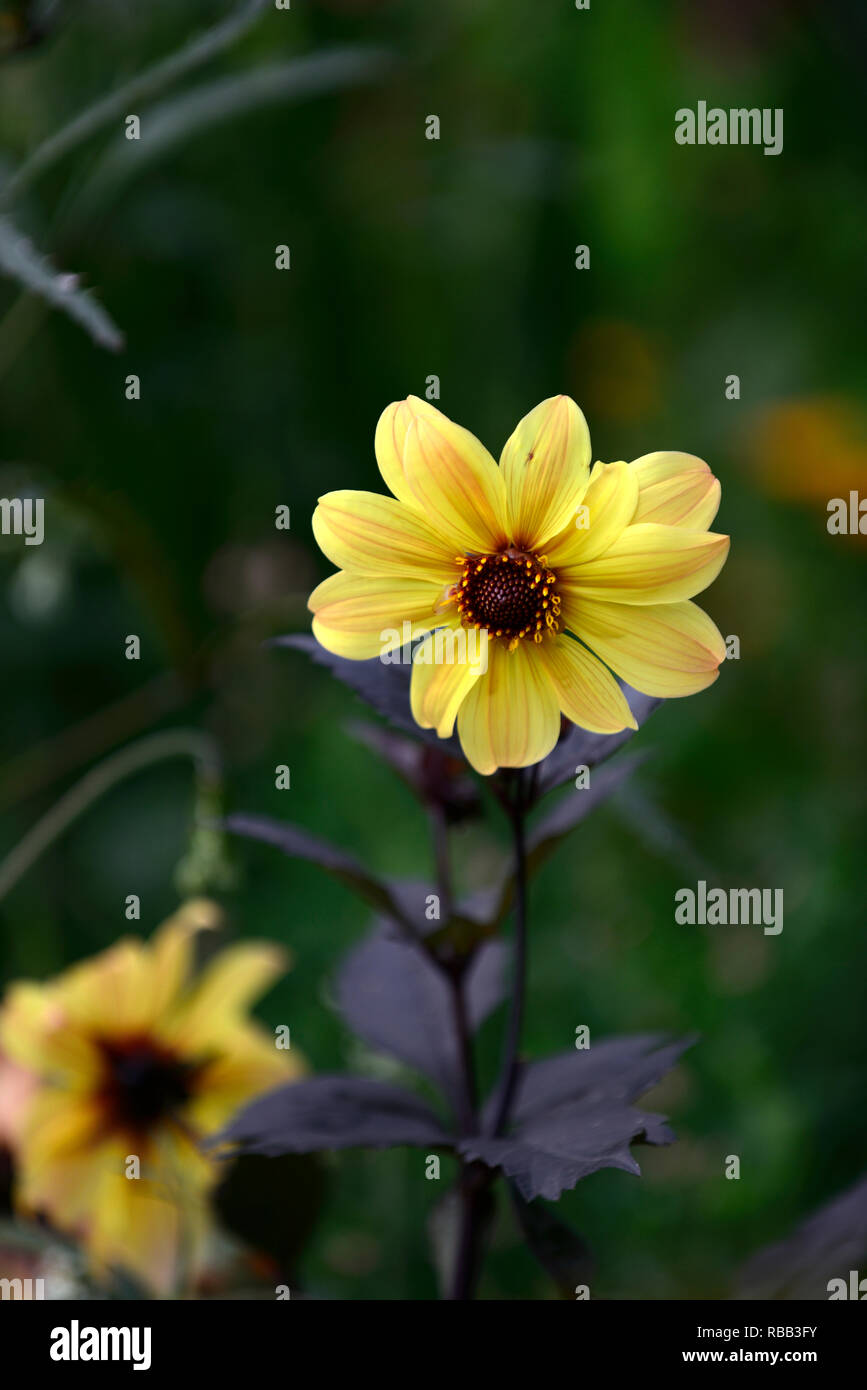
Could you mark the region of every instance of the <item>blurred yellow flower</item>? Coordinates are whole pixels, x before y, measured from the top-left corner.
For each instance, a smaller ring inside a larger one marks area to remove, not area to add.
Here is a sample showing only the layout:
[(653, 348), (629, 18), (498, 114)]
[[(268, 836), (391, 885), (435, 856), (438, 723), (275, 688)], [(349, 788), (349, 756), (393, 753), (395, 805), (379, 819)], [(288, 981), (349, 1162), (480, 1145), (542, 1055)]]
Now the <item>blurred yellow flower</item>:
[[(850, 490), (864, 492), (867, 487), (867, 415), (855, 400), (829, 396), (788, 400), (767, 405), (755, 418), (746, 441), (751, 472), (758, 474), (768, 492), (775, 496), (805, 502), (819, 500), (823, 503), (836, 496), (847, 498)], [(820, 513), (824, 523), (826, 512), (824, 505)]]
[(113, 1266), (124, 1267), (155, 1292), (168, 1293), (195, 1270), (208, 1226), (208, 1194), (220, 1170), (200, 1149), (200, 1140), (218, 1129), (248, 1098), (297, 1076), (301, 1064), (245, 1016), (250, 1003), (286, 969), (289, 959), (277, 946), (262, 943), (234, 945), (217, 954), (198, 976), (194, 974), (194, 938), (199, 930), (220, 924), (219, 909), (207, 900), (190, 901), (161, 926), (150, 943), (128, 938), (45, 984), (22, 982), (10, 987), (0, 1013), (0, 1042), (7, 1056), (32, 1073), (39, 1082), (16, 1137), (16, 1203), (26, 1213), (44, 1213), (54, 1225), (83, 1239), (97, 1273)]
[(716, 626), (690, 599), (713, 581), (727, 558), (728, 537), (707, 532), (719, 506), (720, 485), (702, 460), (680, 453), (653, 453), (633, 462), (591, 465), (590, 439), (584, 416), (570, 397), (560, 396), (542, 402), (517, 425), (497, 464), (478, 439), (417, 397), (390, 405), (379, 420), (375, 444), (378, 466), (393, 497), (346, 490), (321, 497), (312, 522), (317, 543), (339, 571), (318, 586), (309, 599), (315, 636), (326, 649), (353, 660), (385, 655), (408, 639), (446, 629), (458, 634), (475, 630), (483, 636), (484, 662), (469, 644), (438, 644), (428, 635), (415, 652), (410, 696), (415, 721), (447, 738), (456, 726), (467, 760), (482, 774), (533, 764), (550, 752), (559, 735), (561, 714), (590, 731), (608, 733), (636, 725), (612, 671), (646, 694), (670, 697), (695, 693), (715, 681), (726, 648)]

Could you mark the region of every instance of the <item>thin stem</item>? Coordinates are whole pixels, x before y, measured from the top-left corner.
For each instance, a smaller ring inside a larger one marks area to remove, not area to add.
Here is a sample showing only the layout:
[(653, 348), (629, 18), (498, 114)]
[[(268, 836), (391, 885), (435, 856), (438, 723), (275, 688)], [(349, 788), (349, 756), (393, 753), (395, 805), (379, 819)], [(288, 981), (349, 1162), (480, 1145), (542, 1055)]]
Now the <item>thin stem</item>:
[(56, 840), (97, 800), (116, 784), (145, 767), (165, 759), (182, 756), (192, 758), (203, 780), (215, 782), (219, 779), (219, 765), (213, 740), (196, 730), (181, 729), (162, 732), (147, 737), (120, 751), (91, 770), (64, 795), (31, 829), (0, 864), (0, 901), (55, 840)]
[[(458, 1099), (458, 1121), (463, 1133), (472, 1133), (475, 1127), (476, 1093), (475, 1072), (471, 1033), (467, 1016), (465, 995), (463, 985), (464, 963), (458, 956), (450, 960), (440, 960), (439, 964), (448, 981), (461, 1069), (461, 1093)], [(437, 888), (440, 901), (440, 915), (443, 922), (448, 923), (453, 913), (454, 901), (447, 820), (442, 806), (434, 801), (427, 808), (432, 832)]]
[[(524, 770), (518, 770), (514, 780), (514, 795), (507, 808), (512, 826), (516, 885), (514, 970), (512, 999), (491, 1133), (497, 1137), (507, 1124), (518, 1076), (518, 1055), (523, 1019), (526, 982), (527, 942), (526, 920), (527, 882), (525, 820), (528, 807), (532, 800), (534, 781), (528, 782)], [(469, 1163), (462, 1166), (459, 1188), (461, 1208), (454, 1277), (450, 1294), (452, 1300), (472, 1299), (480, 1267), (484, 1232), (491, 1209), (491, 1172), (481, 1164)]]
[(462, 1089), (460, 1099), (458, 1119), (462, 1133), (469, 1135), (476, 1129), (477, 1094), (472, 1039), (467, 1014), (462, 969), (449, 972), (456, 1036), (461, 1067)]
[(453, 900), (447, 824), (444, 812), (440, 805), (432, 804), (429, 808), (429, 816), (432, 832), (437, 886), (440, 902), (441, 920), (448, 922), (451, 917), (453, 909)]
[(449, 1301), (464, 1301), (472, 1299), (481, 1263), (482, 1239), (491, 1207), (490, 1187), (492, 1178), (489, 1170), (479, 1163), (463, 1164), (458, 1191), (461, 1206), (454, 1278), (449, 1296)]
[(503, 1060), (491, 1130), (492, 1136), (499, 1136), (506, 1125), (517, 1082), (519, 1063), (518, 1056), (523, 1020), (526, 985), (527, 951), (527, 879), (525, 817), (529, 800), (525, 771), (519, 770), (516, 777), (514, 797), (508, 809), (512, 826), (515, 873), (515, 932), (512, 999), (503, 1056)]
[[(462, 1163), (457, 1196), (460, 1204), (458, 1238), (453, 1278), (446, 1298), (453, 1301), (462, 1301), (471, 1298), (480, 1263), (483, 1213), (488, 1184), (483, 1165)], [(472, 1038), (467, 1011), (464, 985), (466, 961), (457, 956), (439, 962), (449, 987), (460, 1066), (460, 1087), (457, 1099), (456, 1120), (461, 1134), (470, 1135), (477, 1130), (477, 1091)], [(429, 806), (438, 889), (442, 920), (448, 922), (452, 916), (454, 901), (446, 815), (440, 805), (433, 803)]]

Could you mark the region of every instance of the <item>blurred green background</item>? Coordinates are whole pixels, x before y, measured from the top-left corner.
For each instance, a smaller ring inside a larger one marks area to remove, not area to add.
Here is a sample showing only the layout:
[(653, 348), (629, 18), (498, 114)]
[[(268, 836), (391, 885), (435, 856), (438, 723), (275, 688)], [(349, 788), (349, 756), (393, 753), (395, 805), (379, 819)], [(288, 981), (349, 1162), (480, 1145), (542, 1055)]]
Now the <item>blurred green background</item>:
[[(867, 1168), (863, 851), (864, 538), (827, 534), (826, 501), (867, 485), (863, 123), (863, 10), (855, 3), (594, 3), (591, 8), (497, 0), (296, 0), (288, 13), (267, 5), (234, 44), (139, 106), (143, 146), (125, 140), (119, 116), (25, 184), (4, 209), (60, 270), (81, 275), (126, 336), (119, 355), (94, 346), (83, 329), (7, 279), (0, 282), (0, 494), (46, 497), (46, 544), (0, 541), (1, 763), (0, 850), (4, 855), (87, 769), (139, 735), (184, 725), (209, 731), (225, 758), (227, 807), (296, 820), (394, 876), (432, 871), (425, 820), (406, 790), (344, 731), (361, 707), (299, 653), (262, 650), (266, 636), (306, 628), (306, 593), (330, 569), (313, 547), (309, 519), (318, 494), (339, 487), (382, 489), (371, 446), (380, 410), (439, 376), (442, 408), (498, 451), (519, 417), (544, 396), (567, 391), (586, 411), (596, 459), (613, 460), (665, 448), (701, 454), (723, 481), (719, 528), (734, 537), (730, 562), (702, 604), (741, 648), (709, 693), (665, 705), (632, 745), (653, 752), (629, 787), (581, 827), (533, 886), (527, 1054), (569, 1047), (581, 1022), (598, 1035), (641, 1030), (699, 1031), (703, 1040), (651, 1101), (675, 1120), (677, 1146), (637, 1152), (645, 1177), (602, 1172), (565, 1197), (558, 1209), (585, 1234), (597, 1257), (594, 1298), (727, 1297), (741, 1262)], [(152, 767), (105, 796), (21, 880), (0, 907), (0, 980), (47, 975), (121, 936), (125, 895), (140, 894), (144, 932), (171, 911), (194, 808), (191, 770), (178, 762)], [(0, 118), (1, 177), (72, 117), (228, 13), (206, 0), (49, 5), (44, 35), (26, 43), (27, 4), (3, 6)], [(337, 956), (368, 929), (368, 913), (317, 870), (240, 841), (230, 847), (238, 884), (225, 898), (238, 933), (285, 941), (296, 965), (259, 1010), (268, 1023), (287, 1022), (312, 1069), (382, 1069), (348, 1037), (328, 1003)], [(322, 1298), (432, 1298), (436, 1294), (424, 1223), (435, 1196), (417, 1152), (345, 1154), (332, 1163), (329, 1202), (302, 1268), (308, 1288)], [(673, 893), (697, 881), (785, 889), (785, 929), (675, 927)], [(702, 99), (710, 105), (784, 108), (784, 150), (677, 146), (673, 113)], [(550, 1298), (552, 1290), (505, 1217), (498, 1224), (481, 1296)], [(353, 50), (341, 85), (293, 100), (264, 100), (261, 70), (338, 48)], [(494, 874), (507, 840), (496, 819), (455, 833), (464, 887), (479, 887)], [(496, 1061), (499, 1017), (481, 1039), (485, 1066)], [(726, 1155), (741, 1155), (741, 1181), (724, 1180)], [(275, 790), (274, 768), (291, 766), (291, 791)], [(125, 637), (141, 636), (141, 660), (125, 660)], [(291, 247), (291, 271), (274, 269), (277, 245)], [(291, 531), (274, 529), (277, 506), (291, 507)], [(590, 246), (590, 270), (575, 269), (576, 245)], [(141, 400), (124, 397), (130, 373), (141, 377)], [(725, 378), (740, 376), (740, 400), (725, 399)], [(427, 115), (439, 115), (441, 139), (425, 139)], [(372, 50), (392, 55), (387, 67), (365, 68)], [(148, 158), (148, 119), (163, 136)]]

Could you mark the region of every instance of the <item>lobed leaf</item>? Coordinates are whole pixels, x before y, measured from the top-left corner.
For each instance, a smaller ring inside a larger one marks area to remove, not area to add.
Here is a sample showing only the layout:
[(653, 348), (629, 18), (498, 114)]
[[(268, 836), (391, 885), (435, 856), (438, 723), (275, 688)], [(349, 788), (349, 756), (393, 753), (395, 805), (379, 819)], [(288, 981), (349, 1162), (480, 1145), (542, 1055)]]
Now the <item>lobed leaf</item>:
[[(461, 1141), (458, 1147), (465, 1158), (501, 1168), (527, 1202), (540, 1195), (553, 1201), (584, 1177), (602, 1168), (613, 1167), (637, 1174), (641, 1172), (629, 1149), (637, 1139), (654, 1145), (671, 1143), (674, 1138), (663, 1117), (633, 1108), (632, 1101), (655, 1084), (674, 1065), (693, 1039), (665, 1042), (656, 1034), (611, 1039), (597, 1044), (586, 1051), (574, 1050), (525, 1066), (519, 1076), (512, 1112), (513, 1134), (501, 1137), (484, 1134)], [(484, 1124), (490, 1129), (496, 1104), (492, 1097), (485, 1107)]]
[(643, 1113), (615, 1100), (603, 1096), (595, 1100), (578, 1100), (537, 1116), (520, 1127), (514, 1135), (501, 1138), (478, 1136), (458, 1141), (458, 1149), (467, 1160), (481, 1160), (490, 1167), (498, 1167), (514, 1182), (521, 1196), (528, 1202), (539, 1196), (556, 1201), (564, 1190), (571, 1189), (581, 1179), (603, 1168), (619, 1168), (637, 1175), (641, 1171), (630, 1152), (629, 1144), (640, 1138), (651, 1144), (671, 1143), (674, 1137), (661, 1116)]

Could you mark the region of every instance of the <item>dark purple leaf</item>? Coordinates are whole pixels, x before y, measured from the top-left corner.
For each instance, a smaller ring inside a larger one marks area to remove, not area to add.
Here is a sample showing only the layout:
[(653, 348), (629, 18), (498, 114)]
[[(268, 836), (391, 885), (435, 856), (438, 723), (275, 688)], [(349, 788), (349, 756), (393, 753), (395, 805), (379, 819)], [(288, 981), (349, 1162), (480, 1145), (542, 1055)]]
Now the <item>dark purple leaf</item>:
[(591, 1102), (600, 1097), (619, 1102), (631, 1103), (660, 1081), (663, 1076), (674, 1067), (684, 1052), (696, 1042), (693, 1036), (667, 1043), (661, 1035), (648, 1034), (612, 1038), (593, 1044), (586, 1050), (573, 1049), (526, 1065), (519, 1075), (512, 1110), (513, 1121), (517, 1126), (565, 1103), (578, 1100)]
[(593, 1101), (581, 1100), (565, 1104), (522, 1125), (514, 1135), (501, 1138), (477, 1137), (459, 1140), (458, 1147), (464, 1158), (481, 1160), (491, 1167), (499, 1167), (515, 1184), (522, 1197), (528, 1202), (539, 1196), (554, 1200), (581, 1179), (603, 1168), (619, 1168), (637, 1175), (641, 1170), (629, 1151), (630, 1143), (639, 1138), (652, 1143), (668, 1143), (673, 1137), (660, 1116), (645, 1114), (622, 1103), (602, 1096)]
[[(568, 780), (574, 780), (577, 768), (583, 765), (591, 768), (608, 759), (635, 734), (635, 730), (628, 729), (609, 735), (595, 734), (573, 725), (540, 766), (538, 776), (538, 795), (543, 795)], [(620, 681), (623, 692), (640, 728), (655, 709), (663, 702), (660, 698), (648, 696)]]
[[(827, 1286), (832, 1279), (843, 1279), (848, 1297), (852, 1296), (851, 1270), (857, 1272), (855, 1284), (867, 1273), (867, 1178), (861, 1178), (852, 1186), (816, 1211), (787, 1238), (757, 1252), (742, 1270), (735, 1297), (741, 1299), (828, 1300), (831, 1292)], [(854, 1295), (861, 1300), (867, 1292), (866, 1287)]]
[(482, 803), (477, 782), (469, 775), (466, 762), (427, 742), (421, 742), (387, 727), (360, 720), (351, 720), (346, 727), (350, 734), (387, 762), (409, 787), (424, 806), (439, 806), (450, 824), (458, 823), (480, 812)]
[[(423, 918), (424, 894), (431, 892), (420, 885), (390, 884), (377, 878), (353, 857), (337, 847), (299, 827), (267, 817), (244, 814), (233, 814), (222, 823), (228, 832), (274, 846), (289, 856), (313, 863), (350, 888), (372, 907), (399, 922), (408, 930), (416, 930)], [(415, 916), (407, 915), (411, 904), (414, 910)]]
[(401, 922), (409, 925), (414, 936), (423, 941), (436, 954), (468, 956), (484, 941), (495, 934), (495, 924), (477, 920), (464, 911), (454, 911), (448, 919), (430, 915), (431, 895), (438, 896), (431, 883), (415, 880), (386, 880), (392, 902)]
[[(525, 1066), (520, 1073), (512, 1110), (512, 1135), (475, 1137), (461, 1141), (460, 1150), (467, 1159), (477, 1159), (502, 1168), (528, 1202), (539, 1195), (554, 1200), (584, 1176), (608, 1166), (638, 1174), (640, 1170), (630, 1151), (630, 1144), (639, 1140), (652, 1144), (668, 1144), (674, 1138), (663, 1117), (635, 1109), (631, 1103), (657, 1082), (672, 1067), (693, 1039), (666, 1043), (656, 1034), (606, 1040), (586, 1050), (574, 1050)], [(490, 1127), (494, 1103), (492, 1098), (485, 1108), (485, 1123)]]
[[(370, 1046), (394, 1056), (435, 1082), (453, 1103), (461, 1085), (461, 1064), (455, 1030), (453, 996), (449, 982), (423, 946), (399, 939), (380, 929), (346, 956), (336, 980), (336, 1004), (346, 1024)], [(470, 1027), (475, 1030), (504, 996), (504, 945), (493, 941), (482, 946), (466, 969), (463, 984)]]
[(371, 1079), (344, 1075), (325, 1075), (283, 1086), (252, 1101), (209, 1146), (228, 1144), (241, 1152), (271, 1156), (358, 1147), (380, 1148), (397, 1146), (436, 1147), (452, 1146), (433, 1110), (409, 1091)]
[[(315, 662), (326, 667), (337, 678), (386, 719), (414, 737), (458, 758), (463, 757), (457, 737), (440, 740), (434, 730), (425, 730), (416, 724), (410, 709), (409, 694), (412, 665), (409, 659), (385, 663), (378, 657), (356, 661), (334, 655), (321, 646), (311, 634), (301, 633), (271, 639), (267, 645), (293, 648), (304, 652)], [(401, 653), (405, 659), (409, 653), (405, 647)]]
[(593, 1261), (586, 1243), (541, 1200), (526, 1202), (514, 1186), (509, 1184), (514, 1208), (522, 1233), (531, 1252), (553, 1280), (563, 1298), (574, 1298), (576, 1285), (588, 1282), (593, 1270)]

